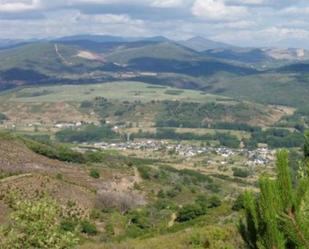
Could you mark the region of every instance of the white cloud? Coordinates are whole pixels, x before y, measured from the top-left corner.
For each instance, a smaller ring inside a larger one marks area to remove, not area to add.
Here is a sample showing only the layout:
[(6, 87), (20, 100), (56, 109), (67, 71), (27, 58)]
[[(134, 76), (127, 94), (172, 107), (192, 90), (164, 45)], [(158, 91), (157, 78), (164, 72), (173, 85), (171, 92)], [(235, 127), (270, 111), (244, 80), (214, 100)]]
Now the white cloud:
[[(142, 36), (163, 35), (175, 39), (182, 39), (197, 35), (204, 36), (208, 38), (238, 45), (249, 46), (263, 45), (268, 46), (276, 46), (280, 44), (288, 44), (288, 46), (309, 46), (309, 30), (308, 26), (309, 14), (309, 5), (307, 0), (168, 0), (0, 0), (0, 37), (7, 38), (19, 38), (64, 36), (84, 33), (117, 35), (122, 36)], [(40, 20), (35, 18), (40, 15)]]
[(0, 12), (15, 13), (34, 10), (41, 8), (41, 2), (40, 0), (24, 1), (10, 1), (0, 0)]
[[(66, 2), (70, 5), (79, 4), (81, 3), (86, 4), (98, 4), (102, 5), (107, 4), (136, 4), (148, 6), (163, 8), (176, 7), (183, 6), (184, 2), (188, 0), (69, 0)], [(67, 1), (62, 1), (65, 2)]]
[(304, 29), (295, 28), (275, 27), (267, 27), (267, 28), (256, 30), (249, 30), (229, 31), (222, 33), (218, 34), (213, 38), (218, 40), (233, 43), (237, 43), (241, 45), (251, 44), (251, 46), (277, 47), (283, 46), (296, 47), (301, 47), (309, 41), (309, 31)]
[(225, 0), (226, 3), (239, 4), (254, 5), (260, 5), (265, 3), (265, 0)]
[(226, 5), (224, 1), (220, 0), (196, 0), (192, 8), (192, 11), (193, 15), (202, 19), (220, 21), (224, 21), (237, 20), (242, 18), (243, 17), (248, 15), (248, 11), (247, 8), (240, 6), (234, 6)]
[(176, 7), (183, 6), (184, 2), (183, 0), (154, 0), (153, 2), (152, 0), (151, 6), (158, 7)]
[(281, 14), (285, 14), (300, 15), (308, 15), (309, 13), (309, 6), (307, 7), (292, 7), (286, 8), (281, 11)]

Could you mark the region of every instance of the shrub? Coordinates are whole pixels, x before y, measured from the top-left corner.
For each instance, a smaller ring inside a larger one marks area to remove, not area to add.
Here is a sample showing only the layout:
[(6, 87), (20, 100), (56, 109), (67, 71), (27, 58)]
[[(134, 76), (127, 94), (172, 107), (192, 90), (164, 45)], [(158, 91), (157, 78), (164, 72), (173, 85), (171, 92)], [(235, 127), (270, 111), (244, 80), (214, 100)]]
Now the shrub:
[(1, 123), (6, 120), (7, 120), (7, 116), (5, 114), (1, 113), (0, 114), (0, 123)]
[(244, 195), (242, 194), (240, 194), (234, 202), (232, 208), (233, 211), (238, 211), (242, 209), (244, 209)]
[(188, 204), (180, 209), (177, 216), (177, 221), (180, 222), (184, 222), (189, 221), (198, 217), (199, 216), (206, 214), (206, 212), (200, 205), (196, 204)]
[(139, 171), (141, 177), (145, 180), (149, 180), (151, 177), (150, 173), (151, 169), (150, 167), (142, 166), (140, 167), (138, 167), (138, 171)]
[(131, 209), (136, 207), (145, 203), (143, 196), (140, 195), (133, 192), (125, 192), (105, 191), (101, 191), (97, 194), (96, 203), (96, 208), (100, 209), (101, 210), (109, 210), (114, 208), (118, 209), (121, 213), (125, 213)]
[(74, 232), (76, 228), (78, 223), (75, 220), (68, 218), (66, 220), (65, 218), (62, 222), (61, 220), (60, 227), (63, 231), (71, 232)]
[[(44, 249), (55, 248), (74, 248), (78, 243), (77, 237), (72, 233), (62, 229), (62, 226), (58, 223), (61, 215), (60, 208), (57, 203), (50, 199), (46, 198), (33, 202), (31, 201), (24, 201), (16, 202), (14, 206), (14, 210), (11, 214), (11, 221), (8, 227), (4, 228), (0, 228), (0, 236), (1, 248), (40, 248)], [(69, 228), (68, 223), (66, 223), (65, 228)]]
[(98, 170), (94, 169), (91, 169), (90, 174), (89, 175), (93, 178), (97, 179), (100, 178), (100, 174)]
[(81, 227), (81, 232), (85, 234), (90, 235), (92, 236), (97, 234), (98, 232), (96, 227), (95, 224), (92, 223), (86, 220), (84, 220), (80, 223)]
[(129, 215), (131, 216), (131, 220), (132, 224), (134, 224), (138, 227), (142, 229), (147, 229), (151, 227), (151, 224), (150, 220), (148, 216), (149, 215), (148, 213), (144, 211), (145, 212), (138, 211), (134, 211)]
[(231, 169), (233, 170), (233, 176), (238, 177), (245, 178), (249, 176), (250, 174), (250, 172), (248, 170), (244, 169), (236, 168)]
[(215, 195), (214, 195), (210, 197), (208, 201), (209, 201), (208, 207), (211, 208), (219, 207), (221, 205), (221, 201), (219, 197)]

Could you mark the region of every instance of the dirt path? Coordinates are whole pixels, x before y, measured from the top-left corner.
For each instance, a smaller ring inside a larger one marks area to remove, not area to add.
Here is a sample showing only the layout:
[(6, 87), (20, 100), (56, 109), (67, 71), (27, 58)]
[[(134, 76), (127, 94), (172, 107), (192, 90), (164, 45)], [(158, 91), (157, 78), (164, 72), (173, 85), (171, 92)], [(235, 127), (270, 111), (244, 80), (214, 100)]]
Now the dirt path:
[(64, 64), (68, 65), (72, 65), (72, 63), (66, 60), (63, 55), (59, 52), (59, 49), (57, 44), (54, 44), (55, 50), (55, 51), (58, 56), (63, 62)]
[(171, 219), (168, 224), (168, 227), (172, 227), (174, 224), (177, 218), (176, 212), (175, 214), (174, 212), (171, 216)]
[(32, 174), (30, 173), (26, 173), (28, 174), (24, 174), (8, 177), (1, 180), (0, 179), (0, 183), (6, 183), (12, 181), (14, 181), (21, 178), (28, 177), (32, 176)]
[(134, 169), (134, 180), (133, 178), (134, 183), (133, 184), (137, 183), (137, 184), (143, 181), (142, 177), (141, 177), (139, 172), (137, 168), (135, 166)]

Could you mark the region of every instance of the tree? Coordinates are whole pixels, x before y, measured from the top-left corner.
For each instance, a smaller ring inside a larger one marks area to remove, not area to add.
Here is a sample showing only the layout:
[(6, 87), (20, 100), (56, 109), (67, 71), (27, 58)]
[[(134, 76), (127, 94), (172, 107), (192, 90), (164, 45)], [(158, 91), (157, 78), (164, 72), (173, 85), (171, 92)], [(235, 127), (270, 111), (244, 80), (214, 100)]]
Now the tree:
[(305, 135), (305, 139), (304, 150), (304, 156), (305, 160), (309, 160), (309, 131), (307, 131)]
[[(309, 204), (309, 195), (308, 191), (309, 185), (309, 179), (308, 174), (301, 174), (295, 186), (292, 183), (292, 179), (289, 167), (288, 152), (284, 150), (277, 153), (277, 179), (272, 179), (269, 177), (262, 177), (260, 180), (260, 193), (257, 197), (253, 194), (249, 192), (244, 194), (245, 219), (240, 222), (239, 226), (239, 230), (246, 244), (248, 249), (305, 249), (309, 248), (309, 211), (307, 207)], [(309, 134), (306, 134), (305, 157), (303, 163), (306, 168), (309, 166), (308, 161), (309, 156), (306, 152), (306, 148), (309, 148)]]
[(54, 201), (46, 198), (33, 202), (29, 201), (17, 201), (14, 206), (14, 210), (11, 215), (11, 222), (8, 227), (0, 228), (0, 248), (4, 248), (17, 249), (21, 248), (26, 249), (31, 249), (35, 248), (40, 249), (48, 249), (52, 248), (59, 249), (65, 249), (72, 248), (78, 243), (78, 239), (73, 233), (62, 230), (60, 224), (59, 225), (60, 210), (59, 206)]

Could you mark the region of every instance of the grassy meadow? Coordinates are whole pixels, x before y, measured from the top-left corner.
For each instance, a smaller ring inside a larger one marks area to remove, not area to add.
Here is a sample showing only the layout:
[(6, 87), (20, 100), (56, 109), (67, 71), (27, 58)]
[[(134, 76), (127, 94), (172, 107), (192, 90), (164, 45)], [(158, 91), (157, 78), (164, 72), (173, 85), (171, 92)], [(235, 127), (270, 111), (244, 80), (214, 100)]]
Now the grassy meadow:
[(191, 102), (223, 101), (228, 101), (230, 98), (224, 98), (214, 95), (194, 90), (181, 90), (170, 87), (157, 86), (138, 82), (126, 82), (113, 82), (101, 84), (77, 85), (61, 85), (49, 86), (29, 87), (20, 89), (17, 91), (9, 92), (11, 91), (5, 92), (0, 95), (0, 100), (6, 100), (20, 102), (59, 102), (63, 101), (68, 102), (79, 102), (87, 100), (91, 100), (97, 97), (103, 97), (111, 100), (134, 101), (148, 102), (152, 100), (156, 100), (160, 101), (165, 100), (175, 100)]

